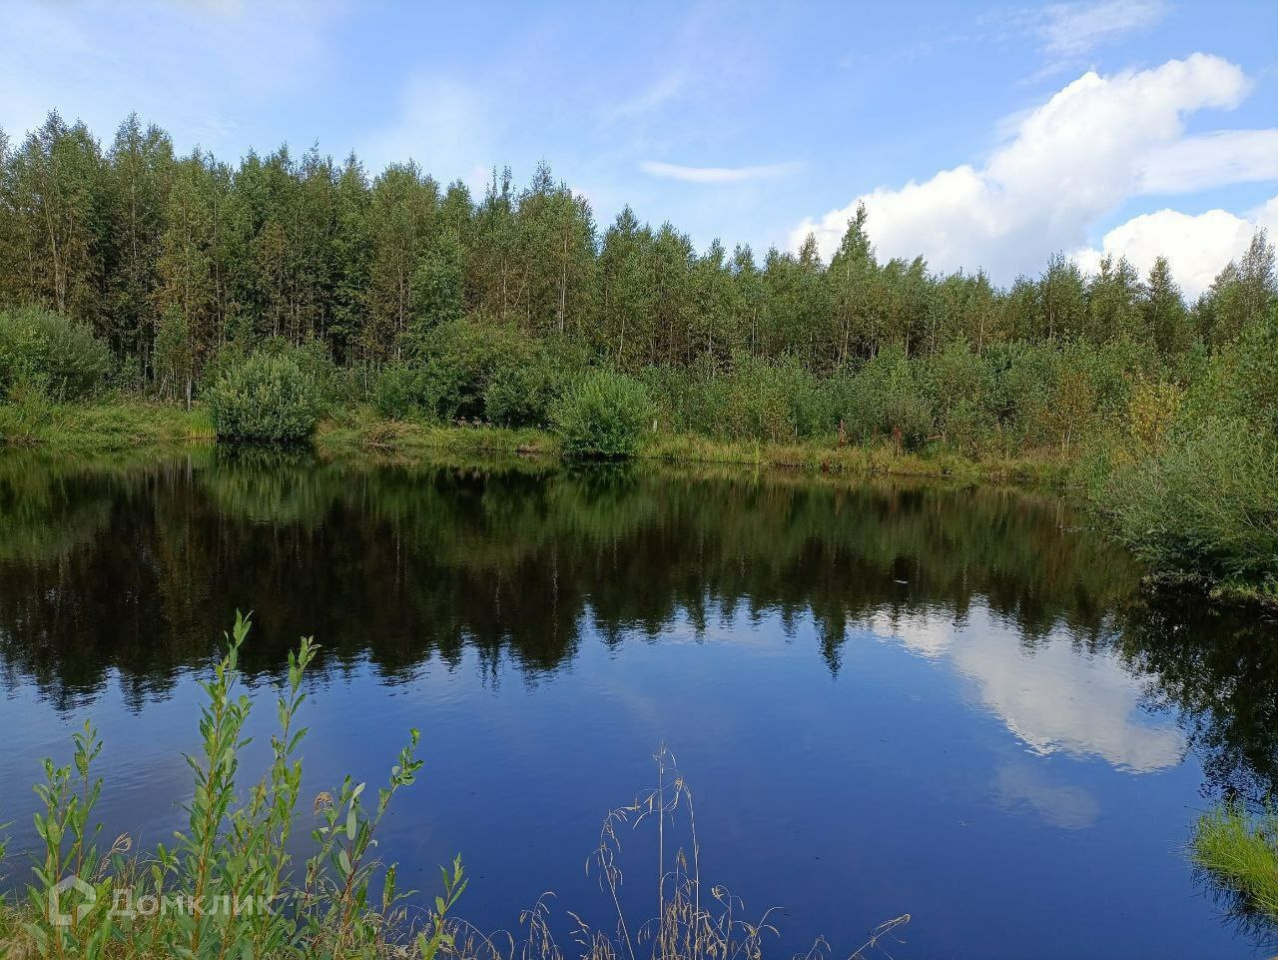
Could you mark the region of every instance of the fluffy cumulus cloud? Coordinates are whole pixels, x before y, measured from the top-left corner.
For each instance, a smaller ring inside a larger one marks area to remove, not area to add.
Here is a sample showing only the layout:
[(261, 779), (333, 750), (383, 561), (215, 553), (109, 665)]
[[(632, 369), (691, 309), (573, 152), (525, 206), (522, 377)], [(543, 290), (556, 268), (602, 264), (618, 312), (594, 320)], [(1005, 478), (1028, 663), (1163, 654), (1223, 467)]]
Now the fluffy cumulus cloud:
[[(833, 254), (859, 201), (869, 208), (869, 232), (881, 255), (911, 257), (922, 253), (935, 270), (984, 267), (1003, 283), (1023, 272), (1036, 273), (1053, 251), (1087, 251), (1088, 230), (1131, 198), (1141, 195), (1183, 193), (1223, 184), (1278, 178), (1278, 165), (1273, 152), (1278, 130), (1230, 131), (1206, 136), (1186, 137), (1185, 120), (1199, 110), (1236, 108), (1249, 91), (1249, 83), (1241, 68), (1215, 56), (1197, 54), (1150, 69), (1103, 76), (1090, 71), (1020, 118), (1010, 139), (994, 151), (983, 166), (962, 165), (899, 188), (881, 187), (818, 219), (806, 218), (790, 237), (795, 247), (813, 231), (824, 255)], [(1220, 268), (1237, 250), (1232, 232), (1226, 244), (1199, 237), (1199, 252), (1165, 246), (1178, 279), (1189, 293), (1199, 288), (1201, 271)], [(1144, 232), (1152, 240), (1160, 223), (1133, 223), (1113, 231), (1104, 248), (1127, 252), (1126, 237)], [(1220, 241), (1225, 225), (1212, 222)]]
[(1086, 272), (1096, 272), (1103, 256), (1125, 257), (1142, 273), (1147, 272), (1159, 255), (1166, 256), (1173, 266), (1176, 278), (1187, 297), (1194, 298), (1209, 286), (1224, 264), (1241, 256), (1258, 228), (1264, 228), (1274, 235), (1278, 226), (1278, 196), (1243, 218), (1218, 208), (1193, 217), (1169, 208), (1135, 217), (1106, 233), (1099, 248), (1090, 247), (1074, 252), (1074, 258)]

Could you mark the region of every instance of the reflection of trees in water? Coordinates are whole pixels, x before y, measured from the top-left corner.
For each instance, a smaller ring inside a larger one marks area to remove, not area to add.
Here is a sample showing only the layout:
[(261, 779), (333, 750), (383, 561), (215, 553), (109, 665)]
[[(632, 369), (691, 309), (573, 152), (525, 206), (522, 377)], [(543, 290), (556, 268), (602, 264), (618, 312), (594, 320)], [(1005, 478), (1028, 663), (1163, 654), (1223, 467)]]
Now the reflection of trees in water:
[(322, 643), (328, 670), (369, 659), (388, 675), (406, 673), (432, 655), (455, 665), (468, 644), (491, 666), (510, 656), (532, 677), (572, 658), (586, 628), (613, 644), (630, 634), (658, 637), (677, 615), (700, 631), (720, 620), (776, 613), (785, 625), (813, 618), (830, 669), (837, 668), (849, 625), (932, 612), (959, 619), (981, 602), (1033, 646), (1061, 628), (1078, 644), (1095, 649), (1116, 641), (1132, 670), (1153, 675), (1151, 699), (1180, 709), (1216, 783), (1235, 783), (1244, 771), (1266, 784), (1274, 780), (1276, 662), (1271, 628), (1253, 619), (1236, 623), (1194, 601), (1135, 600), (1139, 571), (1123, 553), (1108, 547), (1057, 500), (998, 490), (950, 490), (885, 482), (858, 486), (772, 476), (748, 482), (683, 471), (635, 468), (553, 470), (523, 463), (497, 470), (325, 464), (296, 453), (204, 451), (154, 463), (73, 464), (34, 457), (0, 457), (0, 529), (17, 531), (0, 546), (0, 653), (11, 676), (36, 681), (55, 700), (93, 694), (113, 667), (135, 699), (165, 689), (176, 671), (207, 658), (236, 606), (255, 609), (257, 629), (247, 666), (274, 672), (299, 634), (314, 634)]
[(1273, 615), (1253, 607), (1213, 605), (1199, 591), (1187, 590), (1144, 595), (1127, 613), (1118, 649), (1131, 670), (1152, 676), (1146, 692), (1152, 705), (1173, 709), (1180, 714), (1191, 744), (1202, 757), (1210, 793), (1259, 802), (1278, 788), (1278, 624)]
[(111, 506), (109, 500), (100, 498), (88, 500), (68, 497), (64, 488), (66, 478), (51, 474), (44, 462), (30, 455), (15, 454), (0, 457), (0, 561), (32, 562), (62, 557), (76, 546), (92, 541), (105, 524)]

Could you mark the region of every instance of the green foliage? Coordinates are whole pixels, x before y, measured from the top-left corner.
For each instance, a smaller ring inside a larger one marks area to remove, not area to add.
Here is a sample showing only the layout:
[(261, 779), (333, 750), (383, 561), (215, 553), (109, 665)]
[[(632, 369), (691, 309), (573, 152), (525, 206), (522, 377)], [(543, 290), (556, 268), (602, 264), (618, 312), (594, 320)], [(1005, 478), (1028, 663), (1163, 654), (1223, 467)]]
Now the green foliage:
[(465, 284), (464, 253), (457, 235), (449, 233), (442, 236), (436, 248), (425, 253), (419, 261), (413, 276), (413, 305), (415, 313), (414, 328), (419, 331), (459, 319), (464, 311), (464, 288)]
[(495, 374), (506, 368), (528, 364), (536, 354), (537, 344), (510, 325), (479, 316), (473, 316), (439, 325), (427, 332), (419, 331), (407, 339), (409, 363), (419, 371), (418, 395), (422, 409), (430, 415), (446, 421), (482, 419), (485, 414), (485, 394)]
[(386, 366), (377, 377), (372, 394), (373, 405), (381, 416), (394, 420), (406, 420), (421, 416), (433, 418), (436, 399), (429, 393), (424, 371), (418, 367), (398, 363)]
[(826, 392), (822, 382), (802, 368), (796, 359), (787, 357), (775, 363), (743, 354), (737, 354), (729, 372), (707, 383), (701, 402), (702, 429), (711, 435), (734, 440), (756, 440), (774, 443), (785, 443), (835, 430)]
[(994, 371), (989, 360), (973, 352), (965, 340), (960, 339), (949, 344), (927, 363), (923, 376), (929, 405), (934, 412), (936, 430), (943, 439), (968, 452), (977, 450), (998, 425), (995, 404), (997, 385)]
[(1198, 819), (1191, 845), (1192, 859), (1215, 883), (1235, 896), (1243, 914), (1257, 914), (1271, 924), (1278, 924), (1278, 810), (1268, 806), (1256, 816), (1249, 816), (1237, 802), (1226, 802)]
[(1143, 558), (1163, 570), (1178, 573), (1195, 573), (1219, 580), (1260, 584), (1273, 592), (1278, 586), (1278, 459), (1273, 441), (1243, 419), (1210, 417), (1185, 427), (1155, 455), (1118, 468), (1101, 496), (1101, 504), (1114, 518), (1118, 534)]
[(586, 374), (568, 388), (552, 411), (554, 425), (570, 455), (609, 458), (626, 458), (635, 452), (651, 411), (646, 389), (640, 381), (626, 375), (606, 370)]
[(430, 421), (482, 420), (508, 427), (540, 426), (548, 422), (550, 409), (562, 393), (568, 380), (586, 364), (584, 353), (562, 338), (527, 338), (508, 324), (476, 316), (443, 323), (428, 331), (418, 328), (405, 338), (409, 360), (385, 366), (374, 389), (374, 405), (384, 417), (399, 420), (418, 418)]
[(114, 369), (109, 347), (94, 336), (89, 328), (51, 311), (36, 308), (0, 312), (0, 400), (10, 397), (16, 389), (26, 393), (37, 389), (56, 401), (85, 399), (102, 387)]
[(1231, 416), (1245, 418), (1272, 436), (1278, 436), (1278, 308), (1243, 330), (1237, 340), (1204, 360), (1198, 373), (1193, 377), (1186, 400), (1186, 414), (1200, 420), (1213, 415)]
[(336, 365), (324, 344), (315, 338), (308, 338), (296, 346), (281, 338), (274, 338), (265, 342), (261, 349), (265, 352), (291, 360), (297, 365), (310, 389), (317, 413), (322, 415), (349, 397), (347, 380)]
[(543, 426), (548, 422), (551, 409), (562, 393), (568, 376), (567, 371), (540, 353), (536, 359), (526, 364), (503, 363), (494, 370), (484, 391), (483, 402), (487, 419), (496, 424), (510, 427)]
[[(1143, 285), (1128, 262), (1106, 257), (1093, 277), (1059, 254), (1039, 276), (998, 291), (983, 273), (938, 275), (920, 258), (878, 259), (866, 210), (858, 209), (838, 250), (826, 265), (812, 239), (793, 254), (774, 250), (758, 260), (750, 248), (713, 242), (703, 251), (673, 225), (648, 226), (628, 207), (601, 230), (588, 203), (540, 164), (521, 190), (508, 169), (495, 174), (481, 198), (457, 183), (446, 188), (411, 161), (370, 174), (353, 154), (338, 165), (314, 148), (296, 157), (286, 147), (264, 156), (251, 151), (233, 167), (201, 151), (180, 158), (164, 131), (129, 117), (105, 152), (83, 124), (68, 125), (57, 113), (0, 156), (0, 210), (8, 211), (0, 236), (0, 305), (29, 304), (56, 310), (93, 330), (128, 370), (128, 380), (173, 397), (193, 392), (228, 341), (251, 351), (273, 337), (297, 346), (315, 339), (340, 365), (426, 362), (434, 340), (451, 341), (462, 317), (481, 316), (529, 341), (559, 335), (628, 372), (654, 366), (696, 370), (708, 381), (735, 368), (737, 355), (796, 365), (818, 377), (858, 365), (895, 346), (917, 360), (964, 340), (979, 354), (1007, 342), (1111, 344), (1126, 337), (1150, 342), (1168, 362), (1192, 349), (1195, 336), (1212, 350), (1233, 342), (1278, 296), (1272, 247), (1263, 231), (1188, 310), (1164, 260), (1157, 262)], [(445, 418), (481, 416), (486, 384), (451, 342), (443, 351), (463, 367), (434, 372)], [(894, 420), (915, 420), (917, 411), (898, 410)]]
[(868, 362), (846, 386), (840, 399), (840, 417), (850, 435), (865, 440), (888, 436), (907, 447), (917, 447), (932, 431), (932, 411), (921, 377), (901, 347), (891, 347), (881, 352)]
[(393, 864), (386, 866), (372, 856), (376, 832), (397, 792), (413, 784), (423, 763), (414, 756), (420, 739), (416, 729), (372, 803), (365, 796), (365, 784), (346, 779), (336, 791), (321, 793), (316, 803), (319, 825), (310, 832), (315, 852), (299, 865), (288, 850), (301, 815), (302, 773), (301, 749), (308, 731), (297, 722), (305, 700), (304, 678), (319, 649), (308, 639), (288, 657), (287, 680), (275, 704), (280, 728), (271, 739), (267, 769), (256, 782), (242, 783), (244, 731), (253, 704), (240, 687), (239, 658), (251, 626), (238, 615), (225, 655), (202, 686), (207, 698), (200, 717), (200, 750), (186, 758), (194, 778), (186, 828), (145, 857), (130, 853), (131, 839), (124, 835), (105, 850), (92, 814), (104, 783), (93, 771), (104, 744), (90, 723), (73, 735), (74, 755), (69, 765), (44, 761), (45, 782), (36, 788), (43, 808), (34, 821), (45, 850), (26, 891), (30, 914), (24, 930), (41, 956), (54, 958), (128, 956), (321, 958), (335, 960), (394, 955), (428, 960), (453, 943), (445, 918), (467, 886), (459, 857), (444, 874), (444, 888), (414, 945), (393, 939), (404, 916)]
[(628, 207), (601, 229), (588, 202), (540, 165), (521, 189), (508, 169), (496, 172), (480, 197), (458, 182), (446, 188), (411, 161), (368, 172), (354, 155), (337, 165), (316, 150), (245, 155), (234, 167), (200, 151), (178, 157), (167, 134), (130, 116), (106, 150), (85, 126), (55, 114), (0, 154), (0, 323), (0, 430), (10, 443), (48, 436), (58, 402), (91, 395), (118, 368), (117, 385), (171, 400), (209, 397), (223, 437), (304, 437), (314, 416), (369, 398), (385, 419), (538, 426), (586, 400), (563, 401), (567, 383), (598, 364), (640, 377), (659, 428), (737, 443), (791, 443), (838, 436), (902, 452), (938, 446), (974, 457), (1032, 455), (1086, 463), (1089, 490), (1104, 490), (1111, 470), (1175, 451), (1209, 416), (1244, 421), (1263, 437), (1278, 431), (1278, 277), (1273, 246), (1263, 229), (1193, 305), (1187, 305), (1164, 258), (1141, 281), (1130, 262), (1106, 256), (1091, 275), (1059, 253), (1039, 273), (999, 290), (983, 272), (938, 274), (920, 257), (881, 260), (870, 241), (874, 226), (861, 206), (827, 265), (812, 237), (794, 253), (712, 243), (702, 251), (673, 224), (647, 225)]
[(259, 352), (228, 368), (208, 394), (208, 402), (218, 440), (257, 442), (293, 442), (307, 439), (315, 429), (319, 402), (317, 387), (294, 358), (286, 353)]

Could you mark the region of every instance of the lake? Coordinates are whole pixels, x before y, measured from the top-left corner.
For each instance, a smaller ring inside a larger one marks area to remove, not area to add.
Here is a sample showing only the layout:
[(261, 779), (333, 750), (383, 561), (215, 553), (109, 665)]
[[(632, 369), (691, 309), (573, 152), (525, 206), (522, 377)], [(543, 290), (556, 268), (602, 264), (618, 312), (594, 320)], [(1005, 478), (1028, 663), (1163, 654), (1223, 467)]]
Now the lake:
[[(74, 458), (13, 451), (0, 456), (0, 724), (8, 743), (0, 762), (0, 821), (12, 821), (8, 884), (22, 882), (40, 757), (68, 758), (70, 733), (91, 716), (104, 738), (102, 818), (108, 838), (127, 831), (145, 845), (167, 840), (182, 821), (189, 774), (180, 753), (196, 748), (201, 678), (237, 608), (254, 613), (244, 664), (259, 705), (251, 724), (257, 761), (275, 720), (271, 691), (300, 635), (322, 644), (305, 709), (307, 791), (333, 788), (345, 773), (380, 784), (412, 726), (423, 730), (424, 777), (400, 796), (381, 836), (380, 854), (401, 864), (401, 885), (435, 893), (438, 866), (460, 851), (473, 879), (458, 912), (483, 929), (508, 928), (547, 890), (557, 917), (572, 909), (606, 929), (612, 921), (595, 873), (584, 869), (605, 814), (655, 783), (654, 752), (667, 747), (694, 795), (701, 872), (779, 928), (771, 953), (785, 957), (823, 935), (843, 957), (879, 922), (909, 912), (893, 957), (1252, 957), (1266, 934), (1229, 916), (1228, 905), (1187, 863), (1184, 848), (1197, 815), (1227, 790), (1258, 799), (1278, 781), (1278, 629), (1255, 616), (1214, 608), (1192, 593), (1164, 597), (1141, 589), (1142, 568), (1055, 497), (1023, 492), (703, 469), (323, 462), (304, 454), (198, 449), (162, 455)], [(623, 837), (627, 905), (643, 917), (655, 901), (656, 855), (650, 823)]]

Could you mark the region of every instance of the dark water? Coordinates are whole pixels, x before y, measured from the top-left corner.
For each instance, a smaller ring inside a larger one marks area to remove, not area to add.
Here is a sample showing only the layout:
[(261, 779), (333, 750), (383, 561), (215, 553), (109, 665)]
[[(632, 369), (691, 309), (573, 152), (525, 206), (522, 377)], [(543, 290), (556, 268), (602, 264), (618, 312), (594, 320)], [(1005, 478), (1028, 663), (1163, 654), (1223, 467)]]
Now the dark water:
[[(382, 854), (402, 863), (401, 883), (434, 891), (435, 867), (461, 850), (474, 878), (461, 912), (482, 927), (510, 926), (543, 891), (607, 928), (607, 903), (583, 868), (606, 810), (629, 800), (655, 777), (650, 755), (665, 742), (694, 790), (704, 879), (725, 884), (756, 913), (775, 905), (781, 956), (823, 934), (843, 956), (874, 923), (909, 911), (894, 957), (1252, 957), (1261, 933), (1228, 919), (1223, 902), (1187, 866), (1183, 849), (1196, 815), (1227, 788), (1258, 799), (1278, 781), (1278, 631), (1257, 616), (1213, 610), (1197, 596), (1154, 597), (1139, 590), (1140, 569), (1052, 498), (1014, 493), (675, 472), (322, 464), (302, 457), (198, 452), (165, 458), (77, 461), (11, 453), (0, 457), (0, 727), (8, 741), (0, 763), (0, 812), (18, 849), (28, 848), (39, 757), (67, 755), (69, 732), (91, 715), (105, 739), (104, 832), (165, 841), (180, 822), (200, 695), (195, 680), (239, 606), (256, 612), (246, 663), (262, 701), (252, 727), (263, 738), (274, 720), (268, 693), (298, 636), (311, 634), (324, 646), (306, 714), (308, 790), (334, 786), (345, 772), (380, 783), (412, 725), (424, 730), (425, 779), (404, 795), (382, 838)], [(656, 883), (651, 836), (626, 837), (627, 894), (637, 915), (650, 910)], [(23, 858), (10, 856), (10, 885), (22, 879)]]

